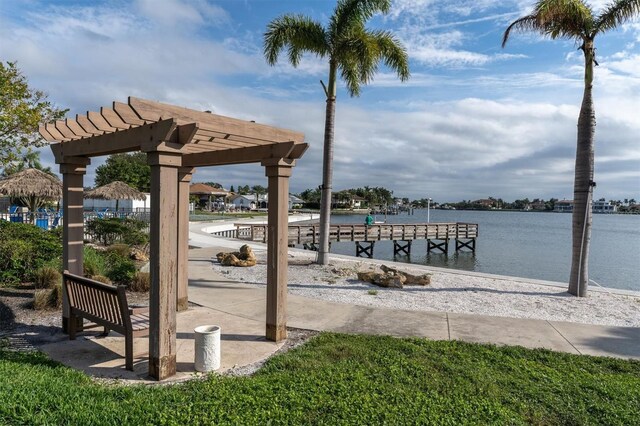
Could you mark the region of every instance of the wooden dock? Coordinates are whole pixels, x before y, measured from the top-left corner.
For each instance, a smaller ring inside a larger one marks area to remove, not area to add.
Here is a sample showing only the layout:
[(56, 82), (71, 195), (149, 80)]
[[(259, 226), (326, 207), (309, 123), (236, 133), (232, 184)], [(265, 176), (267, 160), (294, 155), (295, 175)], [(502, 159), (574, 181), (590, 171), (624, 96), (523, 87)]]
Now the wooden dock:
[[(374, 244), (378, 241), (394, 241), (394, 255), (403, 253), (407, 255), (411, 254), (411, 243), (416, 240), (427, 240), (427, 252), (438, 251), (448, 253), (450, 241), (455, 241), (455, 252), (465, 249), (475, 252), (476, 242), (478, 235), (478, 224), (455, 222), (457, 223), (380, 224), (368, 225), (358, 224), (331, 224), (329, 238), (330, 242), (355, 242), (356, 248), (356, 256), (362, 256), (373, 257)], [(288, 225), (288, 246), (302, 245), (306, 249), (317, 250), (319, 242), (319, 225)], [(214, 233), (216, 235), (252, 241), (266, 242), (267, 234), (267, 224), (235, 223), (236, 229)]]

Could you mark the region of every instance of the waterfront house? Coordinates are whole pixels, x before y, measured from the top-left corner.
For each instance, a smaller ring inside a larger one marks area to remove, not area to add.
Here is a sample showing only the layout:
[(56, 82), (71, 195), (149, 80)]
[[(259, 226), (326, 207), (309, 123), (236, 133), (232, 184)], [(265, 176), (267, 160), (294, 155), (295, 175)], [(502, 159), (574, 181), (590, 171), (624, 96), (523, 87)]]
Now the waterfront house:
[(538, 211), (545, 210), (546, 206), (545, 202), (537, 199), (530, 203), (529, 206), (530, 208), (527, 210), (534, 210)]
[(472, 202), (474, 204), (484, 208), (490, 208), (494, 207), (495, 200), (489, 199), (480, 199)]
[(573, 211), (574, 201), (572, 200), (559, 200), (555, 202), (554, 208), (553, 212), (569, 212), (569, 213)]
[(596, 200), (592, 202), (592, 212), (595, 213), (616, 213), (617, 211), (617, 206), (608, 201), (603, 200), (605, 199), (599, 199), (601, 200)]
[(336, 192), (332, 196), (332, 204), (335, 208), (344, 209), (358, 209), (363, 208), (366, 199), (350, 192), (346, 190)]
[[(235, 195), (230, 198), (230, 202), (236, 210), (245, 210), (268, 209), (268, 194), (259, 194), (256, 198), (256, 194), (246, 194), (242, 195)], [(295, 208), (300, 208), (304, 202), (303, 200), (293, 194), (289, 194), (288, 210), (291, 210)]]
[(265, 200), (265, 195), (258, 196), (257, 199), (255, 194), (238, 194), (230, 197), (230, 202), (233, 207), (237, 210), (254, 210), (260, 207), (260, 202)]

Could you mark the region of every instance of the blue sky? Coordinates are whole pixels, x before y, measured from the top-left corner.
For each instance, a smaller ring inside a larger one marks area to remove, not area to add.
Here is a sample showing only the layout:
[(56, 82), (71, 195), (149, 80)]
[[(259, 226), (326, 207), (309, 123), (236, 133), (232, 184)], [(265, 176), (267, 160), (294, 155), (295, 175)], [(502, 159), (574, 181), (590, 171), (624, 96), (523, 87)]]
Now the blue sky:
[[(398, 196), (414, 199), (430, 197), (442, 202), (493, 196), (509, 200), (517, 198), (572, 198), (577, 116), (582, 95), (583, 60), (573, 41), (548, 41), (534, 35), (514, 35), (504, 50), (499, 43), (508, 23), (528, 12), (533, 2), (518, 0), (395, 0), (390, 15), (373, 17), (368, 26), (393, 31), (408, 49), (412, 78), (403, 84), (384, 66), (358, 98), (350, 98), (341, 85), (338, 92), (334, 176), (334, 189), (382, 185)], [(302, 131), (311, 147), (295, 168), (291, 183), (293, 193), (320, 185), (325, 100), (319, 81), (327, 78), (327, 62), (308, 55), (296, 70), (283, 59), (274, 67), (267, 66), (262, 55), (262, 38), (268, 21), (284, 13), (305, 14), (325, 24), (335, 5), (334, 1), (207, 0), (62, 1), (0, 0), (0, 60), (16, 61), (34, 87), (47, 91), (51, 100), (75, 114), (125, 100), (131, 95)], [(637, 20), (596, 40), (599, 63), (594, 90), (597, 120), (596, 137), (596, 197), (640, 199), (640, 24)], [(257, 165), (198, 169), (193, 181), (216, 181), (228, 186), (267, 184), (263, 169)], [(85, 183), (92, 186), (95, 169), (105, 159), (93, 159)], [(598, 11), (607, 2), (587, 1)], [(49, 149), (43, 151), (43, 160), (52, 166)]]

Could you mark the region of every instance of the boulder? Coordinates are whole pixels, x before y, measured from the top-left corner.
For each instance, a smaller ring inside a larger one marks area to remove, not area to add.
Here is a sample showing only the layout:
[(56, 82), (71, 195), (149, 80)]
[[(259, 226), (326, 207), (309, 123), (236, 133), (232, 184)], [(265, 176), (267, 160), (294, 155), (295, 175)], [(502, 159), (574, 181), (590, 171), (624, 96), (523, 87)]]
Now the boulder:
[(149, 259), (148, 255), (142, 250), (138, 248), (131, 248), (130, 253), (130, 258), (133, 260), (143, 262), (147, 262)]
[(430, 284), (431, 274), (415, 275), (410, 274), (406, 272), (401, 272), (394, 268), (387, 267), (386, 265), (381, 265), (381, 268), (385, 273), (401, 275), (405, 277), (404, 284), (409, 285), (416, 285), (425, 286)]
[(236, 252), (221, 252), (216, 255), (217, 260), (224, 266), (250, 267), (256, 265), (256, 259), (255, 255), (249, 245), (244, 244), (240, 249), (240, 251)]
[(430, 275), (426, 274), (418, 276), (399, 271), (399, 270), (382, 265), (381, 268), (383, 272), (379, 273), (370, 271), (366, 272), (358, 272), (358, 280), (368, 282), (382, 287), (395, 288), (402, 288), (406, 285), (422, 285), (422, 286), (430, 284)]
[(403, 288), (403, 277), (396, 275), (390, 275), (385, 273), (367, 272), (358, 272), (358, 279), (381, 287)]

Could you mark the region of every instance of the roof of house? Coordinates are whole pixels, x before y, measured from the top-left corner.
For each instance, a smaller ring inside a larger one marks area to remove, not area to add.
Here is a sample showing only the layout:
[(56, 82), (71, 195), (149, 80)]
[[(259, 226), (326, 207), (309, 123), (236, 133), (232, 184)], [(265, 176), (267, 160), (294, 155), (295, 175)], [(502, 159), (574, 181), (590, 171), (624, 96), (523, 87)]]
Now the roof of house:
[(210, 195), (225, 196), (229, 194), (229, 192), (223, 189), (219, 188), (215, 188), (211, 186), (201, 183), (196, 183), (191, 185), (189, 190), (190, 194), (201, 195)]

